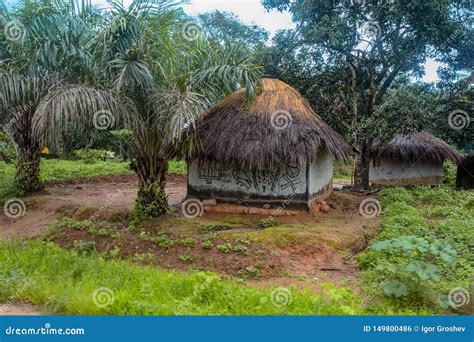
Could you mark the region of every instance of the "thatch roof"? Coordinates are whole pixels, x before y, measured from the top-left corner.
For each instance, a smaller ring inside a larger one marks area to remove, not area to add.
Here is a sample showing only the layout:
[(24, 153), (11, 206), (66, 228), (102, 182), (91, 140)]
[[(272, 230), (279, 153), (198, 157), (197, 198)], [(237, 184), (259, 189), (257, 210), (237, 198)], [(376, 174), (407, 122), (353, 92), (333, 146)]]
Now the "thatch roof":
[(422, 161), (430, 161), (443, 162), (447, 160), (457, 163), (461, 160), (462, 156), (451, 146), (442, 140), (425, 131), (414, 131), (408, 134), (398, 134), (388, 143), (383, 145), (378, 142), (374, 142), (374, 156), (378, 158), (385, 158), (397, 160)]
[(307, 159), (312, 160), (319, 148), (326, 148), (335, 157), (344, 159), (350, 154), (350, 147), (338, 133), (324, 122), (311, 108), (308, 102), (293, 88), (280, 80), (271, 78), (263, 78), (262, 88), (250, 105), (246, 98), (244, 88), (229, 96), (212, 108), (196, 125), (195, 134), (202, 146), (192, 155), (193, 159), (197, 157), (222, 163), (228, 163), (246, 168), (259, 168), (274, 167), (290, 161), (300, 164)]

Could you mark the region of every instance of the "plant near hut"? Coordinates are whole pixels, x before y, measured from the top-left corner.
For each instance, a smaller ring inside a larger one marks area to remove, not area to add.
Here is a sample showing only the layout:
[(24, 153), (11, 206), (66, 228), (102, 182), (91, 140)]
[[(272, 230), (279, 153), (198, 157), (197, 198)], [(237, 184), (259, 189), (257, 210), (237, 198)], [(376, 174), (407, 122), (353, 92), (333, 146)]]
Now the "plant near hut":
[(432, 282), (439, 283), (441, 276), (441, 270), (437, 263), (443, 262), (449, 265), (453, 265), (457, 254), (455, 250), (448, 244), (444, 241), (438, 240), (430, 241), (424, 238), (413, 236), (401, 236), (401, 237), (374, 243), (371, 248), (376, 251), (382, 251), (392, 256), (397, 255), (397, 263), (388, 263), (385, 267), (379, 268), (379, 272), (385, 272), (390, 280), (386, 281), (383, 289), (385, 294), (391, 296), (400, 297), (405, 296), (412, 292), (426, 293), (427, 287), (425, 282)]

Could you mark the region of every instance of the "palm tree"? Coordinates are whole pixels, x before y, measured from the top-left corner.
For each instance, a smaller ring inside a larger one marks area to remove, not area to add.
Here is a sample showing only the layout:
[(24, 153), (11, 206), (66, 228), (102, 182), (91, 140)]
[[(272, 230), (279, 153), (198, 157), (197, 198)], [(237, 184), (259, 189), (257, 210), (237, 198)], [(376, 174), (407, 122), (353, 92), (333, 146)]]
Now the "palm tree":
[[(127, 10), (120, 3), (112, 2), (113, 9), (106, 19), (107, 23), (97, 36), (94, 54), (101, 65), (100, 70), (106, 70), (106, 79), (113, 81), (111, 87), (121, 97), (124, 108), (121, 112), (129, 114), (121, 121), (128, 122), (132, 135), (128, 141), (128, 151), (132, 166), (138, 176), (139, 186), (136, 206), (139, 211), (150, 216), (160, 215), (166, 212), (167, 204), (164, 188), (168, 161), (175, 155), (177, 143), (181, 142), (184, 129), (192, 126), (194, 122), (210, 106), (224, 96), (246, 85), (249, 100), (253, 95), (254, 86), (259, 78), (260, 69), (252, 63), (242, 46), (228, 46), (224, 48), (213, 46), (199, 37), (190, 42), (189, 37), (183, 34), (184, 23), (175, 6), (168, 1), (163, 2), (135, 0)], [(190, 149), (196, 146), (188, 145)]]
[[(3, 124), (3, 130), (9, 134), (17, 149), (17, 156), (15, 184), (18, 192), (31, 192), (41, 190), (42, 185), (39, 179), (40, 153), (40, 132), (34, 130), (33, 120), (35, 116), (40, 115), (38, 111), (45, 99), (49, 99), (52, 93), (60, 94), (65, 85), (72, 82), (77, 83), (75, 92), (87, 96), (98, 93), (107, 97), (107, 103), (114, 101), (106, 92), (96, 91), (84, 85), (91, 67), (92, 56), (83, 48), (92, 33), (85, 21), (91, 20), (95, 12), (88, 6), (88, 1), (76, 2), (67, 0), (58, 0), (51, 6), (48, 1), (37, 3), (27, 2), (24, 6), (10, 12), (4, 7), (0, 8), (0, 15), (5, 34), (0, 40), (0, 119)], [(76, 111), (85, 109), (77, 106)], [(71, 117), (76, 112), (70, 112)]]

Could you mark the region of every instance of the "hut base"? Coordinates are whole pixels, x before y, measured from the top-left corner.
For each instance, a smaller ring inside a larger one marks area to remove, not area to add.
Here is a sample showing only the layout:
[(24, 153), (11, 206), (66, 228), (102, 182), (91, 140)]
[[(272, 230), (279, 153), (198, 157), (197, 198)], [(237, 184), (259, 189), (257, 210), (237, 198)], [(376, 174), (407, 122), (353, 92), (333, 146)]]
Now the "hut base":
[(382, 185), (402, 185), (400, 186), (409, 185), (437, 185), (442, 184), (443, 178), (442, 176), (428, 176), (424, 177), (405, 178), (391, 179), (371, 179), (370, 182), (371, 184)]
[[(196, 198), (204, 202), (205, 210), (209, 212), (211, 211), (230, 212), (234, 213), (237, 212), (245, 214), (257, 214), (278, 216), (281, 211), (285, 215), (290, 215), (293, 211), (319, 212), (320, 202), (329, 197), (332, 193), (332, 187), (324, 187), (323, 192), (313, 196), (310, 200), (305, 200), (301, 197), (293, 199), (291, 198), (275, 198), (271, 199), (263, 198), (241, 198), (214, 196), (208, 194), (200, 193), (188, 190), (188, 194), (187, 199), (192, 198)], [(205, 205), (208, 200), (215, 201), (216, 205)]]

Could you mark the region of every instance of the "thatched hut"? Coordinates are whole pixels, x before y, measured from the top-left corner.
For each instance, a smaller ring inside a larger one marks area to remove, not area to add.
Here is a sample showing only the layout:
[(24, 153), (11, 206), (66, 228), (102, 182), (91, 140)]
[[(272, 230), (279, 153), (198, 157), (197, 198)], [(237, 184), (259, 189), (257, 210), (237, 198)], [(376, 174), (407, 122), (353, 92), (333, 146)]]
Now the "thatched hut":
[(212, 108), (196, 125), (195, 136), (202, 146), (188, 158), (188, 198), (214, 199), (218, 202), (224, 202), (268, 208), (286, 207), (290, 208), (309, 209), (313, 201), (327, 197), (332, 192), (333, 158), (346, 158), (350, 151), (348, 144), (312, 110), (308, 102), (294, 89), (282, 81), (272, 78), (263, 78), (261, 89), (252, 103), (248, 103), (244, 90), (237, 91)]
[(373, 156), (371, 161), (369, 178), (372, 184), (396, 185), (427, 184), (438, 184), (442, 183), (443, 175), (443, 163), (448, 160), (456, 163), (460, 161), (461, 155), (452, 147), (442, 140), (435, 137), (430, 133), (423, 131), (420, 132), (414, 131), (408, 134), (398, 134), (391, 141), (384, 145), (377, 142), (375, 143)]

